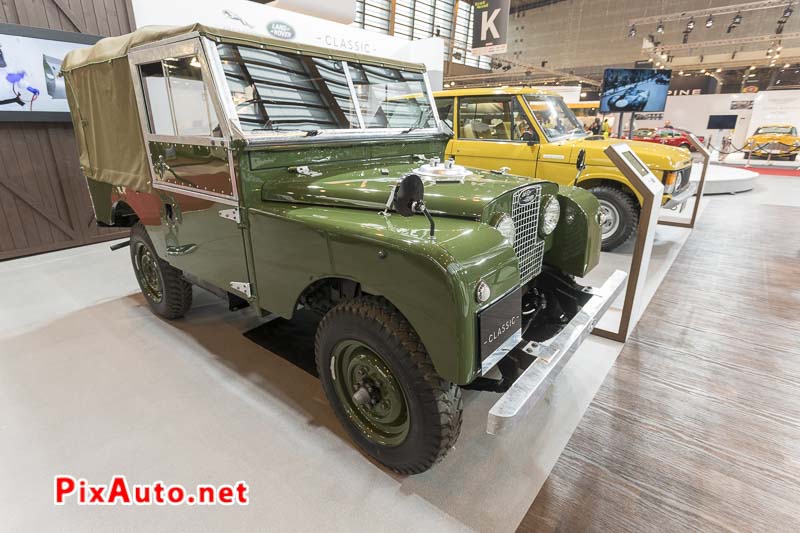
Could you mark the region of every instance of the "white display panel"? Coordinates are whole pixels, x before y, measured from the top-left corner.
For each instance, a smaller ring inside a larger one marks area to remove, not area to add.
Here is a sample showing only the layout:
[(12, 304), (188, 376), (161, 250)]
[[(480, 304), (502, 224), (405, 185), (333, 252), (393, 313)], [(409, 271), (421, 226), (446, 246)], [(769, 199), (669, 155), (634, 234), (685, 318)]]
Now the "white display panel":
[(132, 0), (134, 18), (137, 29), (149, 25), (186, 25), (197, 23), (233, 31), (256, 34), (284, 40), (378, 57), (426, 64), (433, 91), (442, 89), (443, 75), (444, 41), (435, 37), (412, 41), (402, 38), (385, 35), (315, 17), (260, 4), (247, 0), (171, 0), (167, 2), (159, 0)]
[(67, 102), (64, 80), (58, 76), (64, 56), (71, 50), (87, 46), (99, 39), (99, 37), (80, 35), (76, 38), (71, 33), (5, 24), (0, 24), (0, 116), (5, 120), (35, 120), (35, 115), (45, 120), (50, 119), (59, 120), (54, 115), (63, 114), (64, 120), (69, 120), (69, 108)]

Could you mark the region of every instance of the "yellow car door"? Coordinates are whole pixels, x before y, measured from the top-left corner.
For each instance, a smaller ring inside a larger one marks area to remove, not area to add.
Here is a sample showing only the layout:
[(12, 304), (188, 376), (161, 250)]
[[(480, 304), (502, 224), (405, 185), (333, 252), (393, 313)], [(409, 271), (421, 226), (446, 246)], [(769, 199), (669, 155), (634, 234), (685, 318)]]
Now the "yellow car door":
[(510, 173), (531, 177), (535, 176), (537, 156), (539, 148), (538, 134), (531, 124), (514, 95), (493, 95), (489, 96), (461, 96), (456, 100), (455, 127), (455, 136), (448, 145), (446, 157), (453, 156), (458, 164), (484, 169), (492, 170), (508, 167)]

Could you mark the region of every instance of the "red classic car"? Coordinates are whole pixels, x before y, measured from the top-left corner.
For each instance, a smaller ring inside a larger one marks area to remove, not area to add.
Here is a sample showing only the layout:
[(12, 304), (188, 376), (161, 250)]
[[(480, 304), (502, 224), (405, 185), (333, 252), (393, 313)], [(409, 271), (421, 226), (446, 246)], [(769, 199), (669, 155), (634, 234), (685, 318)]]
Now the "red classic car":
[[(694, 150), (688, 137), (689, 132), (678, 128), (645, 128), (635, 129), (633, 133), (633, 139), (639, 141), (652, 142)], [(704, 142), (704, 137), (698, 136), (698, 140)]]

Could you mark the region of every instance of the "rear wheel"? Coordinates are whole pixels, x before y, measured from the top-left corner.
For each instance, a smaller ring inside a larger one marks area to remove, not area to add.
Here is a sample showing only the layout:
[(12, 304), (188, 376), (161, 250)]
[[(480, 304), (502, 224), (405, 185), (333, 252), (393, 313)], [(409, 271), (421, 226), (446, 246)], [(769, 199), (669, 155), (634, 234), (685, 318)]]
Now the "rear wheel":
[(454, 444), (460, 432), (462, 409), (460, 388), (438, 376), (422, 343), (410, 325), (394, 307), (380, 298), (362, 297), (340, 303), (326, 314), (318, 328), (315, 345), (317, 367), (324, 391), (338, 418), (353, 440), (369, 455), (389, 468), (404, 475), (424, 472), (444, 457)]
[(602, 236), (602, 251), (611, 251), (625, 244), (633, 235), (638, 225), (639, 217), (639, 207), (633, 196), (619, 189), (604, 185), (588, 189), (597, 197), (600, 204), (600, 212), (602, 216), (601, 232)]
[(681, 148), (685, 149), (689, 151), (691, 151), (691, 149), (690, 145), (686, 143), (683, 143), (679, 145), (679, 148)]
[(185, 315), (191, 305), (192, 299), (192, 285), (183, 279), (181, 271), (173, 267), (158, 257), (147, 232), (141, 222), (137, 222), (131, 229), (130, 248), (132, 265), (141, 290), (150, 308), (157, 314), (168, 319), (176, 319)]

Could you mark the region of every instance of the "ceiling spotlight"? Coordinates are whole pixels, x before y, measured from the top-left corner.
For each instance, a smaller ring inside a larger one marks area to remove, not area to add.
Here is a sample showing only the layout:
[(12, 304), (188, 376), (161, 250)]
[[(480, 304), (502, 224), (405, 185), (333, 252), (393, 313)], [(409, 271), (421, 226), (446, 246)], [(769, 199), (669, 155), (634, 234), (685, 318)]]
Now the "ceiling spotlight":
[(451, 81), (449, 85), (452, 87), (455, 86), (455, 81)]
[(732, 25), (735, 26), (739, 26), (742, 22), (742, 16), (740, 12), (737, 12), (732, 21)]
[(701, 68), (700, 73), (706, 73), (706, 69), (702, 69)]
[(682, 76), (684, 75), (684, 71), (682, 70), (680, 70), (678, 74)]
[(784, 18), (788, 18), (793, 14), (793, 10), (790, 3), (790, 5), (787, 5), (783, 12), (782, 17)]
[(695, 24), (694, 18), (692, 17), (687, 23), (686, 27), (686, 31), (690, 32), (694, 30)]
[(753, 65), (752, 64), (749, 68), (749, 70), (754, 70), (757, 68)]
[(629, 29), (628, 36), (630, 38), (635, 37), (637, 31), (636, 30), (635, 24), (633, 25), (631, 25)]
[(710, 14), (706, 20), (705, 25), (706, 28), (711, 28), (713, 25), (713, 16), (711, 15)]
[(661, 56), (660, 56), (662, 60), (666, 60), (668, 56), (666, 52), (662, 52)]
[(664, 33), (664, 26), (662, 21), (659, 21), (656, 30), (657, 33), (662, 34)]
[(720, 73), (722, 72), (722, 69), (721, 68), (717, 68), (715, 72)]
[(790, 64), (789, 63), (785, 63), (783, 68), (789, 68), (790, 66)]

